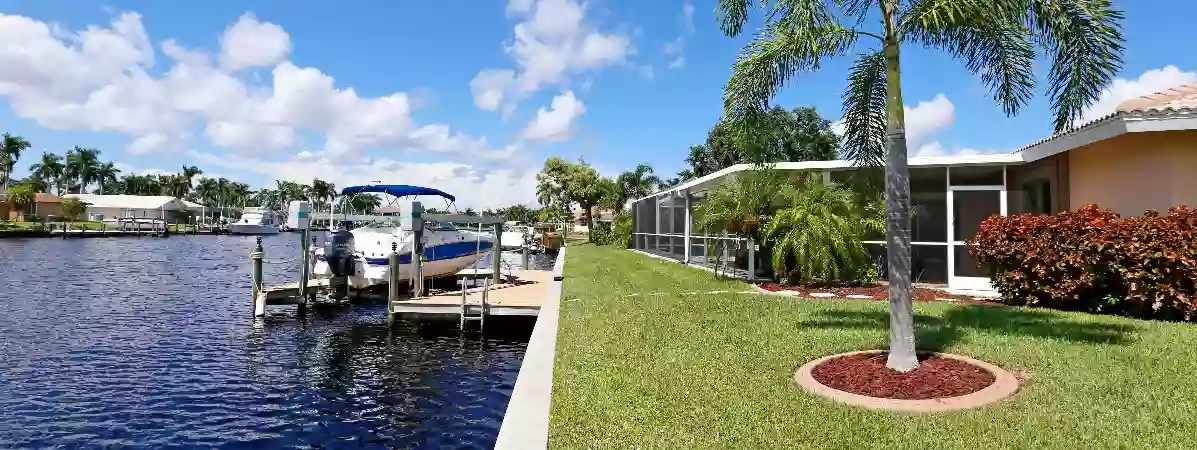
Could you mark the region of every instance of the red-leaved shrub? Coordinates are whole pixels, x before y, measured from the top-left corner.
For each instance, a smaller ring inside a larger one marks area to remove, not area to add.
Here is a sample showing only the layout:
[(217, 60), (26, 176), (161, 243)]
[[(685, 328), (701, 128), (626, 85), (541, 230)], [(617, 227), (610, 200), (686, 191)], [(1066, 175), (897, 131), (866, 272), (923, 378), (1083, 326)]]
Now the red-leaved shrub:
[(993, 216), (983, 222), (978, 233), (968, 241), (969, 252), (983, 265), (988, 267), (992, 281), (1006, 303), (1174, 320), (1190, 320), (1197, 316), (1197, 212), (1184, 206), (1172, 208), (1166, 216), (1150, 210), (1142, 216), (1123, 218), (1110, 211), (1091, 204), (1074, 211), (1050, 215)]

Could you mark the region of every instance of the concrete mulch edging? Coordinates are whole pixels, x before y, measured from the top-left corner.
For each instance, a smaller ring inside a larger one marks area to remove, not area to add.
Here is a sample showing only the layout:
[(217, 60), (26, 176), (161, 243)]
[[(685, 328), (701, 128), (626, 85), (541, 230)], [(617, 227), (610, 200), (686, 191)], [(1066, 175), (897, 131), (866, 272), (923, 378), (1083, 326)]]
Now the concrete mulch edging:
[(944, 353), (932, 353), (937, 357), (953, 359), (979, 367), (993, 374), (995, 378), (993, 384), (979, 391), (961, 396), (937, 399), (917, 400), (890, 399), (864, 396), (843, 391), (826, 386), (814, 379), (811, 373), (812, 369), (822, 363), (835, 358), (859, 354), (883, 353), (885, 350), (867, 350), (850, 352), (827, 356), (808, 362), (799, 368), (793, 378), (796, 383), (808, 392), (845, 404), (872, 409), (919, 413), (951, 411), (977, 408), (994, 403), (1011, 396), (1019, 389), (1019, 383), (1015, 375), (997, 366), (981, 361), (963, 356)]

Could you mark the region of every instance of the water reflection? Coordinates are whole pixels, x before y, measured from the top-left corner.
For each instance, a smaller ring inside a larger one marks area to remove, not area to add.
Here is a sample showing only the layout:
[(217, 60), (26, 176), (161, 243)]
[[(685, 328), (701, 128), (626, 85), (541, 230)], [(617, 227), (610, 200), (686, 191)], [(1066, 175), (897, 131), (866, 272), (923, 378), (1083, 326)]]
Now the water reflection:
[[(14, 447), (79, 446), (119, 446), (138, 449), (177, 446), (269, 448), (310, 447), (488, 448), (493, 445), (533, 322), (488, 320), (486, 336), (459, 332), (453, 323), (415, 323), (401, 320), (390, 329), (381, 303), (317, 307), (304, 316), (295, 316), (293, 307), (280, 307), (259, 321), (250, 318), (248, 253), (254, 240), (240, 237), (177, 236), (166, 239), (0, 240), (0, 275), (7, 311), (0, 318), (0, 440)], [(285, 259), (298, 247), (297, 235), (266, 237), (267, 259)], [(289, 281), (295, 268), (267, 265), (268, 283)], [(504, 260), (518, 264), (519, 255), (504, 255)]]

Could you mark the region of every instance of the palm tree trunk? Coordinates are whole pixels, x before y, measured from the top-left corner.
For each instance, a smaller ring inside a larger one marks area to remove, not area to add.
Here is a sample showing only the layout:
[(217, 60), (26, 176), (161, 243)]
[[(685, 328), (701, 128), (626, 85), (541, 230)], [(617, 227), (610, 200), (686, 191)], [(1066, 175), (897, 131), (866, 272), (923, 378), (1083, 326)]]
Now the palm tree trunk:
[(889, 332), (890, 344), (887, 367), (900, 372), (908, 372), (917, 368), (918, 364), (916, 353), (911, 296), (911, 270), (910, 199), (907, 147), (904, 126), (904, 115), (900, 73), (899, 40), (896, 29), (896, 2), (885, 0), (881, 2), (886, 32), (883, 50), (887, 73), (886, 126), (886, 153), (885, 176), (886, 195), (889, 298), (890, 304), (890, 325)]

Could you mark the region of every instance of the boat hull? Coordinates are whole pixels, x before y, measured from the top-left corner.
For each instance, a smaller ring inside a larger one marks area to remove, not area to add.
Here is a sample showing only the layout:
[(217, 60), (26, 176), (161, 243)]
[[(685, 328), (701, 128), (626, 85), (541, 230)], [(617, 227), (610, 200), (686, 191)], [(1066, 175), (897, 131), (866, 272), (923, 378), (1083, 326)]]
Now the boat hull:
[[(389, 283), (389, 259), (390, 249), (393, 244), (399, 253), (399, 279), (406, 281), (412, 277), (411, 235), (399, 230), (354, 230), (355, 242), (354, 272), (348, 279), (349, 286), (360, 289)], [(471, 266), (494, 250), (494, 242), (488, 237), (468, 232), (455, 231), (439, 232), (430, 232), (429, 241), (424, 246), (421, 271), (424, 278), (436, 278), (453, 275)], [(318, 249), (312, 273), (317, 277), (331, 277), (332, 273), (323, 257), (323, 249)]]
[(235, 223), (227, 225), (228, 232), (229, 234), (240, 235), (270, 235), (279, 233), (279, 227), (270, 225), (250, 224)]

